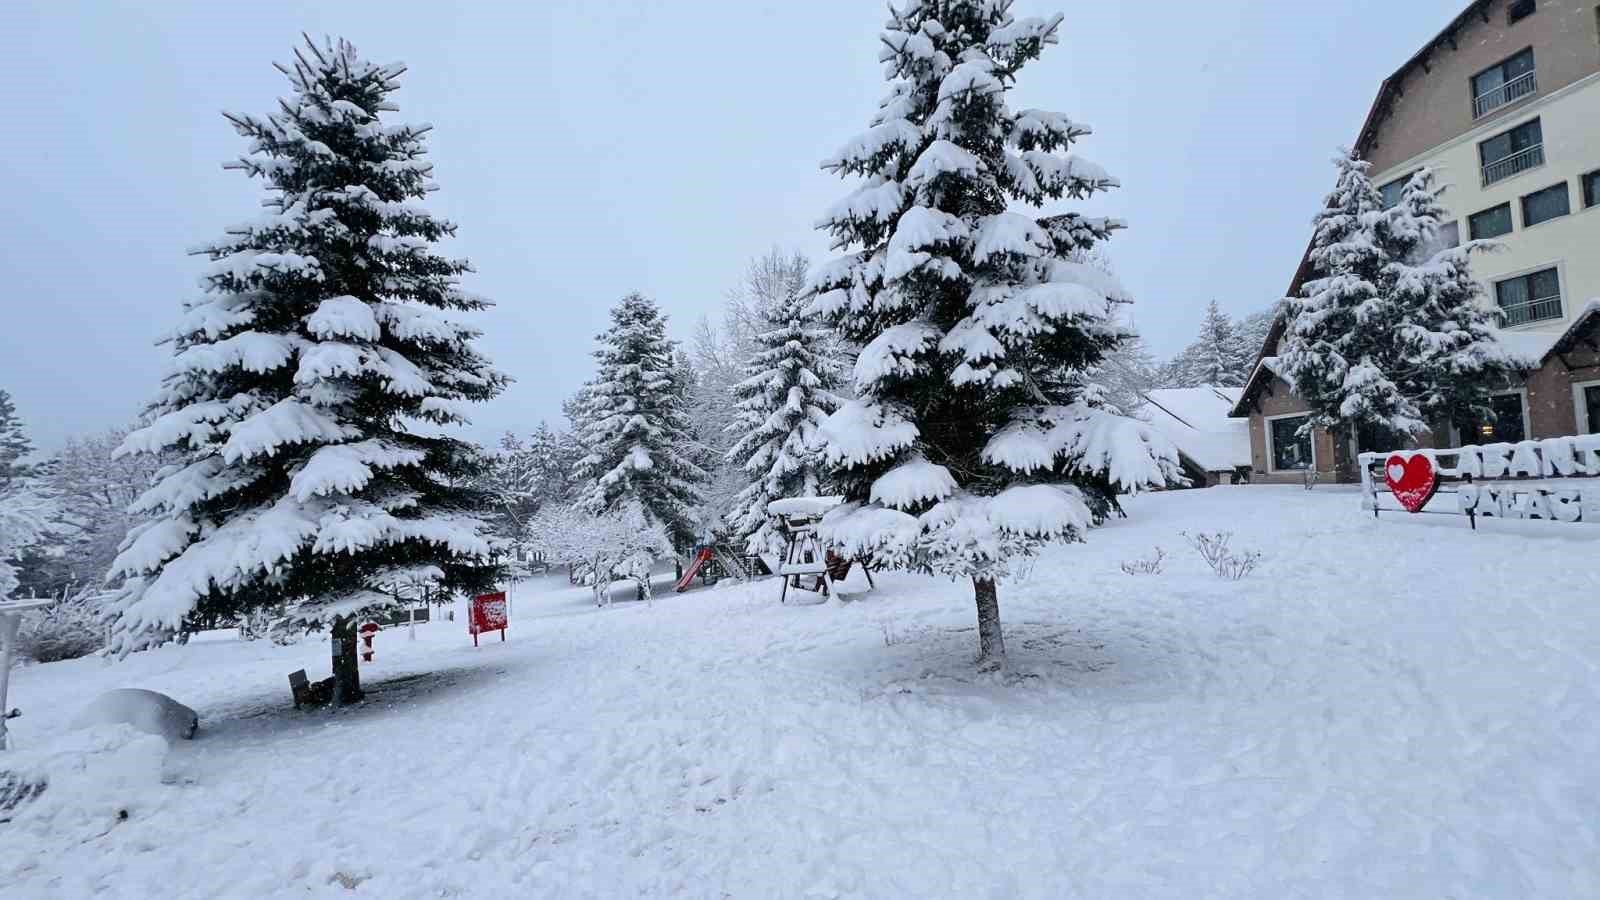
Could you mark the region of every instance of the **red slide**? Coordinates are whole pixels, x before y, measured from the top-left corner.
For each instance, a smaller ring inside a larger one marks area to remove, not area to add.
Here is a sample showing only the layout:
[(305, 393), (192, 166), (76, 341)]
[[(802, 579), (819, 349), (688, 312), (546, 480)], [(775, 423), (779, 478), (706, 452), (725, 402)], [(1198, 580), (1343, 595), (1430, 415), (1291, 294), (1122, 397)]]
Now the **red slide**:
[(676, 592), (683, 592), (688, 589), (692, 581), (700, 571), (703, 565), (712, 559), (714, 550), (710, 547), (705, 547), (699, 553), (691, 565), (675, 587)]

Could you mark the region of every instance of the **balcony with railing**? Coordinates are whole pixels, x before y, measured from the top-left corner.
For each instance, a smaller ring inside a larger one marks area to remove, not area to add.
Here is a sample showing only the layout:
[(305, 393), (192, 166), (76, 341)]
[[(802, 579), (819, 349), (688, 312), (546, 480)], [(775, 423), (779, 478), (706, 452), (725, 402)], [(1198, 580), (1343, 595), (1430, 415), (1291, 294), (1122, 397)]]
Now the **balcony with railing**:
[(1555, 295), (1546, 297), (1500, 306), (1502, 327), (1509, 328), (1541, 321), (1563, 318), (1561, 296)]
[(1536, 72), (1529, 71), (1477, 96), (1474, 100), (1474, 119), (1480, 118), (1501, 107), (1534, 94), (1538, 91)]
[(1485, 187), (1545, 164), (1545, 153), (1541, 143), (1492, 162), (1485, 163), (1482, 168), (1482, 183)]

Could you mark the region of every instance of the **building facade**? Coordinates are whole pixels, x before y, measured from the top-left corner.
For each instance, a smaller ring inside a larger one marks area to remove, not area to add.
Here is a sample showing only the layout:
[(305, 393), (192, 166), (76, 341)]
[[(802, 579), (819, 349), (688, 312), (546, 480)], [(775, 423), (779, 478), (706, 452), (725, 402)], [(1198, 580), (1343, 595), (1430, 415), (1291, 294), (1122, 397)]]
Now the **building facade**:
[[(1525, 379), (1496, 397), (1493, 422), (1442, 423), (1420, 441), (1441, 447), (1600, 432), (1600, 129), (1600, 6), (1575, 0), (1477, 0), (1384, 82), (1355, 145), (1388, 203), (1397, 202), (1407, 181), (1419, 168), (1430, 167), (1447, 188), (1441, 199), (1454, 219), (1444, 227), (1444, 240), (1492, 239), (1504, 245), (1502, 252), (1475, 254), (1472, 270), (1483, 284), (1487, 301), (1500, 309), (1502, 341), (1525, 362)], [(1281, 321), (1273, 329), (1234, 416), (1249, 417), (1253, 465), (1258, 481), (1301, 481), (1309, 470), (1325, 479), (1354, 480), (1356, 453), (1362, 448), (1358, 436), (1295, 435), (1306, 409), (1273, 368), (1283, 330)], [(1292, 297), (1312, 274), (1304, 258), (1289, 289)]]

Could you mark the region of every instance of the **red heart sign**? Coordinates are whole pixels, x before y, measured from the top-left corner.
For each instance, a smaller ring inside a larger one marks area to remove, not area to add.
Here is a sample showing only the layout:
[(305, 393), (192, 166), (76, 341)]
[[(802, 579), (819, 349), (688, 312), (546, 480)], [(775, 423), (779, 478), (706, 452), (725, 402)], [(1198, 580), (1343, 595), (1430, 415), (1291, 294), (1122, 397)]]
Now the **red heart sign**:
[(1433, 496), (1438, 485), (1437, 475), (1430, 459), (1424, 454), (1415, 454), (1408, 458), (1397, 453), (1390, 456), (1385, 465), (1385, 480), (1396, 499), (1408, 512), (1415, 513), (1420, 511)]

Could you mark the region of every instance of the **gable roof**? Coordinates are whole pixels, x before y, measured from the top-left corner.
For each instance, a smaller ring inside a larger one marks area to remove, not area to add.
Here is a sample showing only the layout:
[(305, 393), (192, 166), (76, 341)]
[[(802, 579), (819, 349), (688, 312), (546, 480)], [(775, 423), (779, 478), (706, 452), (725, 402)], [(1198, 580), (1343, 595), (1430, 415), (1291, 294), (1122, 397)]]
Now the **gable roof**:
[(1192, 388), (1158, 389), (1143, 393), (1144, 404), (1135, 414), (1172, 440), (1182, 455), (1194, 462), (1197, 468), (1210, 472), (1228, 471), (1251, 464), (1248, 424), (1229, 415), (1242, 393), (1240, 388), (1203, 386)]

